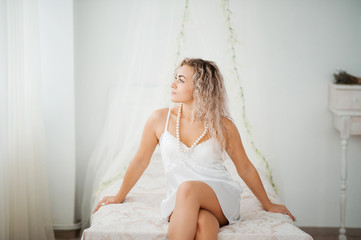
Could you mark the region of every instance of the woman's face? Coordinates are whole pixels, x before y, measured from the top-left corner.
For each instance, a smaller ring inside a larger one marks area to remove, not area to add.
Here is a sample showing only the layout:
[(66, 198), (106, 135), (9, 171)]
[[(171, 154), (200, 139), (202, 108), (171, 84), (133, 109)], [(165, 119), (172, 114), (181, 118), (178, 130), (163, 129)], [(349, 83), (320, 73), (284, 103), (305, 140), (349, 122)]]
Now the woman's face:
[(170, 100), (175, 103), (179, 103), (181, 102), (185, 103), (189, 103), (193, 101), (193, 82), (192, 78), (194, 73), (194, 68), (185, 64), (178, 69), (175, 79), (171, 85), (172, 89), (171, 98)]

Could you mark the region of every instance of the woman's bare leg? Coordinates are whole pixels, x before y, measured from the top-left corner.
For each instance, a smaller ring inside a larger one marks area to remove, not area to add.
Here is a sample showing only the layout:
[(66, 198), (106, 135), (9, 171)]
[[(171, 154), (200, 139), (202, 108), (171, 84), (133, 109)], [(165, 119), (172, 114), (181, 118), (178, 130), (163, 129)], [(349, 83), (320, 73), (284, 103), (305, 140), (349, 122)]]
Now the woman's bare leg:
[(200, 209), (198, 219), (197, 226), (197, 230), (195, 238), (195, 240), (216, 240), (218, 239), (218, 235), (219, 229), (220, 228), (219, 223), (217, 219), (213, 214), (206, 210), (202, 209)]
[(226, 225), (228, 222), (223, 213), (220, 206), (216, 195), (212, 188), (207, 184), (200, 181), (188, 181), (181, 184), (178, 189), (176, 199), (175, 207), (173, 212), (171, 216), (168, 231), (168, 235), (170, 239), (179, 239), (186, 240), (188, 239), (193, 240), (196, 234), (197, 230), (197, 225), (199, 213), (201, 208), (206, 210), (213, 214), (218, 221), (220, 226)]

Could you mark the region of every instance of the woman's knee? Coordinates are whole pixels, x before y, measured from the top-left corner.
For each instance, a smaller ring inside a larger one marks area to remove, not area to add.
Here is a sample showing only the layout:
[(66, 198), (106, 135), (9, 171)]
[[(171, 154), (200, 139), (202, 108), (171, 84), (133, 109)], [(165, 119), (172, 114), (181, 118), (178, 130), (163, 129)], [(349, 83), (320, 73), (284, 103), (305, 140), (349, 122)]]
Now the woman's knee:
[(191, 181), (188, 181), (181, 183), (178, 188), (177, 193), (177, 197), (186, 198), (193, 197), (195, 196), (197, 192), (196, 189), (195, 182)]

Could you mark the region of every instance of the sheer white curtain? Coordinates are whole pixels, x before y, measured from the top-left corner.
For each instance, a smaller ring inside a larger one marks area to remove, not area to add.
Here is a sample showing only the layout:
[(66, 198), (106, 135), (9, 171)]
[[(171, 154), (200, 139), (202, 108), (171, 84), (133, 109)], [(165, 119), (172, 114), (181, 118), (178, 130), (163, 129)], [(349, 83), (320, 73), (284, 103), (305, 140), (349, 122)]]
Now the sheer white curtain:
[(41, 101), (40, 56), (38, 21), (38, 9), (36, 0), (1, 0), (0, 53), (0, 95), (1, 99), (0, 104), (0, 198), (0, 239), (55, 239), (52, 227), (51, 214), (45, 153), (46, 149), (43, 117)]
[[(102, 188), (124, 175), (127, 165), (137, 150), (144, 124), (150, 113), (158, 108), (172, 106), (169, 100), (170, 84), (174, 79), (173, 72), (175, 67), (183, 57), (195, 57), (215, 61), (224, 75), (229, 96), (231, 113), (241, 133), (246, 133), (242, 118), (242, 100), (240, 96), (241, 81), (237, 76), (239, 71), (234, 63), (234, 41), (230, 39), (229, 19), (227, 13), (228, 1), (208, 1), (204, 0), (190, 1), (177, 1), (133, 1), (134, 6), (129, 8), (129, 16), (125, 20), (128, 24), (128, 30), (125, 34), (124, 42), (119, 44), (124, 56), (119, 65), (119, 76), (118, 87), (111, 91), (106, 121), (100, 138), (90, 160), (86, 176), (82, 205), (82, 215), (83, 227), (87, 226), (97, 195)], [(259, 170), (266, 171), (264, 164), (257, 156), (249, 145), (244, 141), (249, 154), (250, 158)]]
[(178, 30), (175, 26), (180, 26), (184, 5), (183, 1), (148, 1), (136, 0), (131, 2), (128, 13), (123, 22), (117, 24), (126, 24), (123, 41), (118, 44), (123, 53), (119, 65), (119, 80), (117, 88), (109, 91), (109, 103), (105, 124), (96, 147), (89, 162), (85, 182), (82, 204), (82, 215), (83, 227), (87, 226), (93, 204), (96, 198), (97, 191), (102, 187), (102, 183), (109, 181), (115, 176), (124, 173), (125, 168), (135, 153), (138, 146), (145, 122), (149, 116), (155, 109), (168, 106), (167, 94), (170, 89), (169, 83), (173, 78), (172, 71), (174, 67), (176, 56), (172, 49), (176, 42)]

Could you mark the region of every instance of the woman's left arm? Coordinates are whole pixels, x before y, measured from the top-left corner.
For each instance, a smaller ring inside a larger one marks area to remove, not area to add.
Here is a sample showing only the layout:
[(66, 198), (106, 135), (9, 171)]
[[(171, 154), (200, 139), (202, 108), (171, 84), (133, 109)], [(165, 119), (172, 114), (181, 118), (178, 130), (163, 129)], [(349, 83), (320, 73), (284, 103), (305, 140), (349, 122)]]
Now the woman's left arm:
[(261, 203), (264, 209), (271, 212), (283, 213), (289, 215), (294, 222), (295, 218), (284, 205), (275, 204), (270, 201), (267, 195), (264, 187), (258, 173), (256, 169), (250, 161), (247, 156), (245, 151), (238, 131), (236, 127), (232, 121), (228, 119), (225, 119), (225, 125), (228, 133), (229, 133), (228, 137), (226, 141), (227, 148), (227, 152), (234, 164), (236, 168), (239, 175), (258, 199)]

